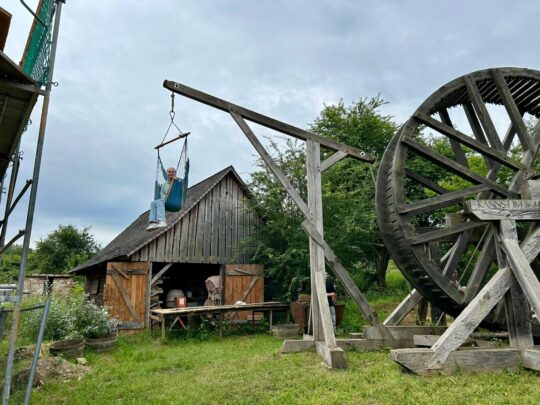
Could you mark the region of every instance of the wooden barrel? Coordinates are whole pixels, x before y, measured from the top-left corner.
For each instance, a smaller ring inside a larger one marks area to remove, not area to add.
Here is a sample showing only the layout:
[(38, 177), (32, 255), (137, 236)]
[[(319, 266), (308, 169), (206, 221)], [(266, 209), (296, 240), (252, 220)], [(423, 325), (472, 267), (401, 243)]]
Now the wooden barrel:
[(52, 356), (63, 356), (67, 358), (75, 358), (82, 357), (84, 353), (85, 344), (85, 340), (81, 339), (69, 339), (55, 342), (49, 347), (49, 351)]

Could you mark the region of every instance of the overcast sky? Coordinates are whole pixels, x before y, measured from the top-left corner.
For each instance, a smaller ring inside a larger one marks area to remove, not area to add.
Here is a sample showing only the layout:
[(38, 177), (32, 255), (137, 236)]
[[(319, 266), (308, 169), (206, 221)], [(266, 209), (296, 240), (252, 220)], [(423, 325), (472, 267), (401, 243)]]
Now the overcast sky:
[[(303, 128), (316, 118), (324, 105), (343, 99), (348, 105), (357, 99), (379, 95), (390, 103), (383, 110), (401, 124), (435, 89), (458, 76), (479, 69), (498, 66), (519, 66), (540, 69), (540, 54), (535, 48), (540, 35), (538, 20), (540, 1), (411, 1), (223, 0), (219, 1), (127, 0), (89, 1), (67, 0), (63, 9), (54, 81), (59, 82), (52, 95), (32, 241), (36, 241), (63, 223), (89, 228), (103, 246), (149, 207), (155, 173), (155, 145), (161, 141), (168, 124), (170, 93), (161, 87), (164, 79), (177, 81)], [(255, 152), (227, 114), (179, 96), (175, 97), (178, 126), (190, 131), (191, 185), (232, 164), (245, 179), (253, 169)], [(32, 20), (18, 0), (6, 0), (1, 5), (13, 14), (5, 52), (16, 62), (20, 60)], [(30, 177), (41, 106), (39, 102), (32, 116), (33, 123), (23, 137), (24, 160), (20, 184)], [(12, 218), (10, 234), (24, 227), (26, 208), (19, 208)], [(174, 164), (180, 145), (173, 145), (166, 154), (167, 164)], [(38, 0), (29, 1), (34, 8)]]

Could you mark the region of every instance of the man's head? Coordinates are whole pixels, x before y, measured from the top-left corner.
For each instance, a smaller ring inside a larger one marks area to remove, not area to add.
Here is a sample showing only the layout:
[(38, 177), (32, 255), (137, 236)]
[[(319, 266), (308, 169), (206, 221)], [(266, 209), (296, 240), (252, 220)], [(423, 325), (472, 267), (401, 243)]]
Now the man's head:
[(169, 167), (167, 170), (167, 176), (169, 180), (174, 180), (172, 179), (176, 178), (176, 169), (172, 167)]
[(328, 277), (328, 274), (325, 270), (324, 275), (324, 279), (325, 281)]

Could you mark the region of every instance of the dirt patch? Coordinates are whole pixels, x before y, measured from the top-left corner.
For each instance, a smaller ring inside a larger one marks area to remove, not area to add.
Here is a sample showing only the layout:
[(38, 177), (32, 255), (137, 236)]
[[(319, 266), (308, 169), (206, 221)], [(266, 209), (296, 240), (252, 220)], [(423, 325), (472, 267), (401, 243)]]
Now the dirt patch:
[[(38, 361), (33, 387), (37, 387), (46, 384), (49, 379), (59, 379), (65, 382), (72, 380), (79, 380), (92, 370), (89, 366), (74, 363), (59, 357), (41, 357)], [(13, 385), (15, 389), (26, 387), (29, 376), (30, 366), (28, 366), (14, 374), (13, 379)]]

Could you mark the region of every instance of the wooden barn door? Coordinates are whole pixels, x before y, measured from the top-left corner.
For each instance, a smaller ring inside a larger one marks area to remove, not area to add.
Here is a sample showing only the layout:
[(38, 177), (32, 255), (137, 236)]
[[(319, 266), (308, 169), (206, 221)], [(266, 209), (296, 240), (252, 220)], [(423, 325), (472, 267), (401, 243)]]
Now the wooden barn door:
[(104, 306), (108, 307), (110, 315), (121, 321), (120, 329), (142, 329), (145, 325), (146, 301), (148, 278), (148, 262), (107, 262), (107, 268), (106, 281), (104, 291)]
[[(260, 264), (230, 264), (225, 266), (225, 305), (230, 305), (234, 304), (238, 301), (243, 301), (247, 303), (260, 303), (264, 302), (264, 266)], [(252, 313), (248, 311), (243, 311), (233, 314), (236, 319), (242, 320), (251, 319)], [(260, 318), (263, 314), (256, 313), (256, 319)]]

